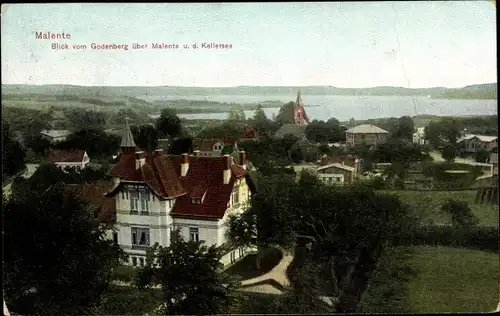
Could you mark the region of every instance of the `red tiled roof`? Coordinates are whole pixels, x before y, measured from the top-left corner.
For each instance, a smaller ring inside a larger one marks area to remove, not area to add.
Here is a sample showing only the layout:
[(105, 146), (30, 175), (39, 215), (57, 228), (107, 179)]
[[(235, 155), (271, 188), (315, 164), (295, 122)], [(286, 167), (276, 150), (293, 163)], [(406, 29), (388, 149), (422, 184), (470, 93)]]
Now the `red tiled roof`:
[(356, 167), (356, 164), (355, 157), (351, 157), (339, 156), (337, 157), (328, 157), (322, 161), (321, 165), (326, 165), (334, 163), (342, 163), (348, 166), (355, 167)]
[[(211, 157), (189, 156), (189, 168), (185, 177), (180, 177), (181, 171), (181, 156), (147, 153), (143, 167), (136, 170), (135, 154), (124, 153), (117, 164), (109, 171), (110, 175), (126, 181), (135, 181), (145, 183), (160, 197), (177, 197), (175, 205), (171, 213), (172, 216), (190, 216), (219, 219), (224, 216), (234, 184), (236, 180), (245, 177), (249, 183), (250, 187), (255, 190), (247, 171), (241, 166), (234, 164), (230, 166), (231, 176), (228, 184), (223, 184), (223, 172), (225, 168), (225, 157)], [(204, 194), (204, 201), (200, 204), (192, 204), (192, 198), (202, 198)], [(109, 193), (109, 197), (117, 193), (117, 188)]]
[(49, 154), (47, 160), (52, 163), (61, 162), (82, 162), (86, 151), (82, 150), (67, 151), (65, 150), (52, 150)]
[(95, 207), (98, 212), (98, 222), (114, 223), (116, 219), (116, 203), (114, 198), (106, 197), (105, 194), (111, 189), (112, 185), (103, 183), (99, 183), (97, 184), (71, 184), (66, 186), (68, 190), (73, 193), (77, 196), (89, 201), (91, 205)]
[(244, 131), (243, 137), (241, 138), (245, 139), (249, 139), (247, 138), (253, 139), (258, 137), (258, 134), (255, 128), (251, 126), (247, 126)]

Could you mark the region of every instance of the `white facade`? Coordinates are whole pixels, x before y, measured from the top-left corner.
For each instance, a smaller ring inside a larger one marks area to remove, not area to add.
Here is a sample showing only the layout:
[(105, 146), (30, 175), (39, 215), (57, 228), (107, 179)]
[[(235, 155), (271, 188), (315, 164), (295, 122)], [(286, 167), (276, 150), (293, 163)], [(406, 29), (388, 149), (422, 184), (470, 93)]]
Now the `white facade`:
[(54, 162), (54, 164), (58, 167), (63, 169), (68, 168), (75, 168), (78, 170), (85, 168), (86, 166), (90, 161), (90, 160), (86, 152), (85, 151), (84, 156), (81, 162)]
[(413, 143), (423, 145), (427, 144), (427, 142), (425, 139), (425, 128), (423, 127), (419, 127), (415, 133), (413, 135)]
[(326, 184), (333, 185), (343, 185), (344, 181), (344, 175), (342, 174), (319, 173), (318, 173), (318, 176), (320, 180)]
[[(236, 183), (225, 214), (223, 218), (219, 220), (190, 219), (171, 216), (171, 211), (175, 204), (175, 199), (169, 199), (165, 200), (154, 195), (152, 191), (144, 184), (124, 181), (124, 186), (115, 196), (117, 209), (116, 220), (117, 240), (122, 249), (129, 255), (129, 265), (144, 265), (147, 247), (157, 243), (162, 246), (169, 247), (171, 232), (175, 229), (180, 229), (181, 236), (186, 240), (205, 241), (205, 245), (210, 246), (214, 245), (221, 246), (226, 243), (225, 233), (227, 229), (227, 219), (230, 214), (243, 212), (246, 208), (249, 200), (249, 190), (245, 179), (240, 179)], [(221, 263), (227, 265), (244, 256), (245, 251), (237, 249), (223, 256)]]

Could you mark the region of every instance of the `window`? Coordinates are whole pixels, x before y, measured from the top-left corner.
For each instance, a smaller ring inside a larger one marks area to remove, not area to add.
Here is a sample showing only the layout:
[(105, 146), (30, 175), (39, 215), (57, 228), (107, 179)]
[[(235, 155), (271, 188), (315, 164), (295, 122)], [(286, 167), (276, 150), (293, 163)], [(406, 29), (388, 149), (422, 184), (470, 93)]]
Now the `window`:
[(192, 199), (192, 204), (201, 204), (201, 199), (197, 198), (193, 198), (195, 199)]
[(135, 190), (131, 190), (130, 193), (130, 208), (131, 212), (138, 212), (138, 192)]
[(139, 257), (139, 262), (141, 267), (144, 267), (144, 258), (143, 257)]
[(193, 241), (198, 242), (199, 240), (199, 229), (197, 228), (189, 228), (190, 241)]
[(145, 228), (133, 227), (131, 228), (132, 234), (132, 246), (138, 246), (145, 247), (150, 245), (150, 235), (149, 228)]
[(148, 188), (133, 188), (129, 190), (130, 198), (130, 207), (131, 213), (149, 213), (150, 207), (151, 194)]
[(131, 257), (132, 263), (133, 266), (137, 266), (137, 257)]
[(239, 203), (239, 191), (237, 188), (236, 190), (232, 192), (232, 204), (236, 204)]
[(236, 261), (235, 255), (235, 251), (231, 251), (230, 256), (230, 262), (233, 263)]
[(117, 245), (118, 243), (118, 236), (117, 232), (114, 232), (113, 235), (113, 240)]

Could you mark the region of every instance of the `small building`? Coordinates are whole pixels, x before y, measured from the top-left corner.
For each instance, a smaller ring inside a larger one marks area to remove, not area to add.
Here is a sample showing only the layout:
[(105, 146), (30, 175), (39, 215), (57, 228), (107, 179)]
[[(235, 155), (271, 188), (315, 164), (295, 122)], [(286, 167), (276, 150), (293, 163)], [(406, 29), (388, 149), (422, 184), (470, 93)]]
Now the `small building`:
[(65, 169), (66, 168), (75, 168), (78, 170), (85, 168), (90, 161), (90, 160), (85, 150), (73, 150), (69, 151), (65, 150), (50, 150), (49, 154), (47, 159), (49, 163), (53, 163), (58, 167)]
[(45, 130), (41, 131), (42, 138), (46, 139), (52, 143), (60, 142), (61, 141), (65, 141), (67, 137), (71, 134), (71, 132), (67, 130)]
[(421, 145), (425, 145), (427, 144), (427, 140), (425, 138), (425, 127), (418, 127), (413, 135), (413, 143)]
[(320, 167), (316, 169), (317, 176), (326, 184), (341, 185), (349, 184), (353, 183), (356, 175), (356, 168), (340, 163), (332, 163), (327, 165)]
[(347, 130), (346, 133), (346, 145), (349, 147), (354, 147), (358, 145), (375, 145), (385, 143), (387, 139), (389, 132), (371, 124), (362, 124)]
[(482, 135), (468, 134), (456, 141), (459, 146), (459, 150), (465, 153), (474, 153), (478, 151), (483, 150), (490, 151), (497, 147), (498, 147), (497, 136), (488, 136)]
[(222, 151), (227, 147), (232, 145), (233, 149), (238, 147), (236, 141), (238, 140), (234, 137), (229, 137), (224, 139), (199, 139), (195, 141), (194, 148), (198, 155), (202, 157), (218, 157), (222, 156)]
[(259, 139), (259, 134), (256, 129), (252, 126), (246, 126), (244, 130), (243, 135), (240, 140), (243, 141), (255, 141)]

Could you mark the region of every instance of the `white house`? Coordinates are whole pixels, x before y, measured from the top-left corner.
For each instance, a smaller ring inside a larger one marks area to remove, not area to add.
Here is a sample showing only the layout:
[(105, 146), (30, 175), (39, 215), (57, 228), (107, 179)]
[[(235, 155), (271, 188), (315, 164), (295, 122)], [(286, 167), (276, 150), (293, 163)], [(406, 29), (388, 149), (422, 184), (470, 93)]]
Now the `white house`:
[(89, 164), (90, 160), (85, 150), (74, 150), (70, 151), (62, 150), (53, 150), (49, 152), (47, 160), (51, 163), (55, 164), (56, 166), (64, 169), (69, 167), (70, 168), (75, 168), (78, 170), (85, 168)]
[[(236, 165), (229, 155), (214, 157), (163, 154), (163, 150), (159, 149), (151, 153), (137, 152), (128, 124), (121, 145), (122, 152), (118, 162), (108, 173), (114, 177), (115, 186), (105, 195), (116, 199), (116, 220), (117, 240), (122, 249), (129, 254), (129, 265), (144, 265), (147, 247), (157, 243), (163, 246), (169, 246), (171, 232), (175, 229), (180, 229), (182, 237), (186, 240), (204, 241), (207, 246), (215, 245), (220, 246), (226, 245), (225, 233), (227, 228), (227, 219), (230, 214), (244, 212), (251, 193), (255, 191), (255, 187), (246, 169), (246, 156), (244, 152), (240, 153), (241, 165)], [(221, 261), (225, 266), (234, 262), (245, 255), (246, 249), (234, 249), (225, 254)]]
[(415, 132), (413, 135), (413, 143), (423, 145), (427, 144), (427, 142), (425, 139), (425, 127), (419, 127)]
[(44, 130), (40, 132), (43, 138), (48, 140), (53, 143), (66, 140), (67, 136), (71, 134), (71, 132), (67, 130)]
[(236, 142), (236, 138), (231, 137), (224, 139), (205, 139), (197, 140), (195, 146), (197, 150), (199, 156), (210, 157), (218, 157), (222, 155), (222, 152), (226, 146), (230, 146), (237, 147)]

